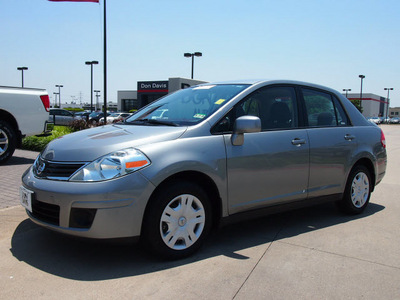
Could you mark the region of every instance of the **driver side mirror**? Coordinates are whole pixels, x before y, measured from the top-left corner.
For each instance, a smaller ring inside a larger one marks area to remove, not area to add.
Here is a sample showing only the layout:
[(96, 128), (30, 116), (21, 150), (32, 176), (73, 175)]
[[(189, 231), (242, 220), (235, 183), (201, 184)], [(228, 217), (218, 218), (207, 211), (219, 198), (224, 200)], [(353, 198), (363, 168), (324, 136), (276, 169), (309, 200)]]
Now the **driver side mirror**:
[(251, 133), (260, 132), (261, 130), (261, 121), (259, 117), (247, 115), (237, 118), (234, 123), (233, 133), (231, 137), (231, 141), (234, 146), (238, 146), (243, 145), (244, 141), (244, 133)]

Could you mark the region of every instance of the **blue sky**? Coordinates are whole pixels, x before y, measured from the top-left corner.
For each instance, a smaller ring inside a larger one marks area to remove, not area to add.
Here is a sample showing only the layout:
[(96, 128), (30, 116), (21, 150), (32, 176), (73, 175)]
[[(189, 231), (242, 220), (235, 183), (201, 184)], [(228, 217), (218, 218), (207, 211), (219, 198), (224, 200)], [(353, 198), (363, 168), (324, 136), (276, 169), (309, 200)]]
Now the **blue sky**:
[[(392, 106), (400, 106), (400, 0), (265, 0), (197, 1), (169, 0), (107, 0), (108, 79), (108, 100), (116, 101), (118, 90), (136, 90), (137, 81), (156, 80), (166, 80), (170, 77), (190, 77), (191, 60), (183, 56), (184, 52), (200, 51), (204, 56), (195, 59), (194, 78), (206, 81), (223, 81), (233, 79), (251, 79), (255, 78), (300, 80), (324, 85), (339, 90), (348, 88), (359, 94), (360, 84), (359, 74), (365, 74), (363, 91), (385, 96), (384, 87), (393, 87), (390, 96)], [(103, 91), (103, 3), (52, 2), (45, 0), (0, 0), (0, 85), (21, 86), (21, 73), (15, 69), (19, 66), (26, 66), (30, 69), (24, 73), (26, 87), (46, 88), (51, 96), (57, 91), (55, 84), (62, 84), (62, 101), (90, 101), (90, 67), (84, 64), (88, 60), (97, 60), (101, 63), (94, 67), (94, 88)]]

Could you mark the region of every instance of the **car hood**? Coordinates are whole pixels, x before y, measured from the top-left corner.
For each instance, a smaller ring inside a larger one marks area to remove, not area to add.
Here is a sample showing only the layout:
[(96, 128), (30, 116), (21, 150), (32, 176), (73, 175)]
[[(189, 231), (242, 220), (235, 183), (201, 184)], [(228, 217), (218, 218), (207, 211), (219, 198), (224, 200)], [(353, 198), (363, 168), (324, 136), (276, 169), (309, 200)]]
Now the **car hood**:
[(187, 127), (144, 126), (130, 125), (121, 125), (109, 125), (81, 131), (63, 136), (52, 141), (42, 153), (42, 157), (47, 160), (62, 162), (89, 162), (108, 153), (130, 147), (137, 147), (144, 144), (148, 144), (177, 139), (186, 131)]

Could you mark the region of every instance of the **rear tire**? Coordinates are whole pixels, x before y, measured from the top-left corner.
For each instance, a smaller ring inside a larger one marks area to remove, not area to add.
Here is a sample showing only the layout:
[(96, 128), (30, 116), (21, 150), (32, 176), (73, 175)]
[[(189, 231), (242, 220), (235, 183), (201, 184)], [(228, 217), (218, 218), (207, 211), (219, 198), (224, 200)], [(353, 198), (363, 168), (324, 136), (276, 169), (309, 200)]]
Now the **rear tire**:
[(3, 121), (0, 121), (0, 164), (2, 164), (6, 162), (13, 154), (15, 150), (17, 142), (17, 139), (16, 134), (12, 126), (10, 126), (7, 122)]
[(372, 190), (373, 184), (372, 186), (371, 176), (369, 171), (366, 167), (362, 165), (358, 165), (353, 168), (348, 178), (344, 194), (342, 200), (338, 204), (339, 207), (343, 212), (351, 214), (359, 214), (363, 212), (367, 206), (369, 202)]
[(155, 254), (167, 259), (180, 259), (189, 256), (198, 250), (202, 245), (211, 228), (211, 224), (212, 220), (211, 215), (212, 213), (208, 195), (201, 187), (193, 182), (174, 182), (165, 189), (160, 190), (155, 196), (147, 209), (143, 224), (142, 240), (149, 249)]

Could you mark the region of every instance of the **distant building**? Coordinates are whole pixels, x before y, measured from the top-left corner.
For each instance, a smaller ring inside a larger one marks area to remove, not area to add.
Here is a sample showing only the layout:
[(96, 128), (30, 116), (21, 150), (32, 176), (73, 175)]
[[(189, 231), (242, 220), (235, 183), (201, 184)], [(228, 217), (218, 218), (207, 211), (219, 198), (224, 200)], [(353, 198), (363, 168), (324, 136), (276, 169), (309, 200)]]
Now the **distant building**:
[(118, 111), (129, 111), (133, 109), (138, 109), (168, 94), (197, 84), (206, 83), (205, 81), (202, 81), (184, 78), (169, 78), (168, 81), (145, 81), (137, 82), (137, 90), (126, 90), (118, 91)]
[(390, 118), (395, 117), (400, 117), (400, 107), (392, 107), (394, 108), (389, 108), (389, 116)]
[[(363, 93), (362, 96), (362, 101), (361, 105), (363, 109), (363, 115), (368, 118), (369, 117), (385, 117), (388, 112), (388, 103), (386, 98), (375, 94), (369, 93)], [(360, 94), (358, 93), (349, 93), (346, 97), (350, 100), (359, 100), (360, 98)]]

